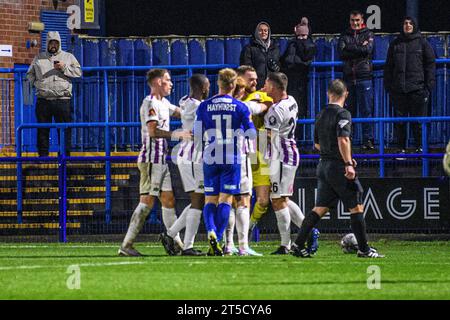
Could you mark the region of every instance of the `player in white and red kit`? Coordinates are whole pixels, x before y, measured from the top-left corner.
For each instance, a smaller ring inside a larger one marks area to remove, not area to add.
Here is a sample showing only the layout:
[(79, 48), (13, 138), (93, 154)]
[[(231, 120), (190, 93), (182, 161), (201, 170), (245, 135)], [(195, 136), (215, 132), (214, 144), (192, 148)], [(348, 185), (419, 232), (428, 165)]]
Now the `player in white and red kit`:
[(271, 195), (270, 195), (272, 206), (277, 218), (277, 223), (281, 238), (281, 245), (273, 254), (288, 254), (291, 246), (290, 229), (290, 225), (291, 221), (299, 227), (301, 226), (304, 216), (297, 204), (288, 199), (293, 193), (294, 183), (296, 172), (300, 159), (294, 134), (296, 126), (298, 109), (297, 103), (293, 97), (287, 94), (287, 76), (282, 73), (276, 72), (269, 74), (266, 80), (264, 89), (274, 102), (265, 116), (265, 127), (269, 135), (266, 158), (268, 159), (270, 167)]
[[(167, 229), (173, 224), (177, 217), (175, 211), (175, 202), (168, 164), (165, 162), (168, 154), (168, 143), (166, 139), (191, 139), (191, 133), (185, 131), (169, 132), (170, 116), (180, 117), (181, 110), (169, 102), (165, 97), (171, 94), (172, 84), (169, 72), (165, 69), (151, 69), (147, 74), (147, 82), (151, 89), (151, 94), (144, 99), (140, 109), (141, 126), (142, 146), (138, 159), (138, 167), (140, 171), (140, 202), (133, 213), (127, 233), (118, 253), (123, 256), (142, 256), (133, 246), (134, 240), (142, 228), (146, 219), (152, 208), (156, 197), (162, 202), (162, 216), (164, 224)], [(179, 235), (177, 240), (181, 242)]]

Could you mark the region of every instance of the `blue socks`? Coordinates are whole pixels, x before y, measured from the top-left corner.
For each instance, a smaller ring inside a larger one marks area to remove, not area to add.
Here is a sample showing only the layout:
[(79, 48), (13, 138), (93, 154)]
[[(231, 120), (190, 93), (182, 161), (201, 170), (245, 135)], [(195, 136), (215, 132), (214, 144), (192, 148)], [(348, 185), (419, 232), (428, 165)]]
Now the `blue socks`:
[(231, 209), (231, 205), (227, 203), (220, 203), (217, 208), (217, 220), (216, 218), (217, 224), (216, 222), (217, 232), (216, 232), (218, 239), (218, 241), (221, 241), (223, 237), (223, 234), (228, 224)]
[(217, 236), (217, 240), (221, 241), (223, 237), (223, 234), (228, 224), (231, 209), (231, 205), (227, 203), (221, 203), (217, 206), (212, 203), (207, 203), (204, 207), (203, 212), (203, 216), (207, 232), (214, 231)]
[(213, 231), (217, 234), (216, 224), (215, 222), (215, 218), (217, 215), (217, 207), (215, 204), (211, 203), (207, 203), (204, 207), (203, 212), (203, 216), (206, 229), (207, 232)]

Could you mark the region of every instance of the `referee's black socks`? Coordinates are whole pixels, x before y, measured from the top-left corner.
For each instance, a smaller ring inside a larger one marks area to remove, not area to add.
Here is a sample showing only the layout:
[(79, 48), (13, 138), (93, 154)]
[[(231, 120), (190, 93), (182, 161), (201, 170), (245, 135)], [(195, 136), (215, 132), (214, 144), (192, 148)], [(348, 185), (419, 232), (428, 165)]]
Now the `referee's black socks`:
[(308, 212), (310, 213), (307, 213), (303, 221), (296, 240), (295, 241), (296, 245), (301, 249), (305, 248), (305, 244), (312, 230), (315, 226), (320, 220), (321, 218), (316, 212), (312, 211)]
[(358, 244), (358, 249), (363, 252), (367, 252), (369, 249), (366, 231), (366, 227), (363, 213), (355, 213), (350, 215), (351, 217), (351, 228), (357, 240)]

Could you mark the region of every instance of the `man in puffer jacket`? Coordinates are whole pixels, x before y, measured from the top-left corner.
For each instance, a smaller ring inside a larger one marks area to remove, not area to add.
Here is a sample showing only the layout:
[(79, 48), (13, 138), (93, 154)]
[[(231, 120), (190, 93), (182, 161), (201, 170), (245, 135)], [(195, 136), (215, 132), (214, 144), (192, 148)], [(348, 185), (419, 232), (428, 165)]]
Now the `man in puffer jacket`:
[[(427, 115), (427, 109), (431, 91), (435, 84), (435, 55), (431, 46), (421, 34), (416, 22), (413, 18), (407, 17), (403, 19), (401, 33), (389, 46), (387, 57), (384, 69), (384, 83), (386, 90), (390, 93), (394, 106), (394, 112), (397, 117), (405, 117), (409, 116), (418, 117)], [(395, 133), (397, 137), (401, 153), (405, 153), (406, 146), (407, 128), (406, 123), (395, 123)], [(421, 139), (421, 125), (418, 123), (411, 124), (416, 145), (416, 153), (422, 152)]]
[(271, 38), (271, 32), (269, 24), (266, 22), (261, 22), (257, 25), (251, 43), (244, 47), (240, 56), (240, 65), (249, 65), (255, 68), (258, 77), (257, 84), (257, 90), (261, 89), (264, 85), (266, 79), (269, 72), (276, 72), (280, 71), (280, 51), (277, 43), (274, 42)]
[[(341, 35), (338, 45), (338, 49), (343, 65), (344, 80), (348, 88), (349, 94), (347, 102), (347, 108), (353, 117), (357, 117), (357, 112), (358, 108), (362, 118), (371, 118), (373, 113), (373, 92), (372, 75), (373, 71), (372, 64), (372, 56), (374, 44), (374, 35), (365, 25), (362, 12), (357, 11), (350, 12), (350, 27)], [(374, 149), (372, 126), (369, 122), (362, 124), (363, 138), (363, 148), (369, 150)]]
[[(36, 110), (36, 116), (38, 123), (51, 123), (53, 117), (56, 122), (71, 122), (71, 108), (72, 86), (71, 79), (81, 77), (82, 73), (80, 65), (75, 57), (70, 53), (61, 50), (61, 40), (58, 31), (49, 31), (47, 35), (46, 51), (38, 54), (34, 59), (27, 72), (27, 78), (35, 88), (37, 97)], [(37, 142), (39, 156), (49, 156), (49, 128), (38, 129)], [(71, 138), (71, 129), (65, 130), (65, 150), (67, 156), (70, 152)]]
[(304, 16), (294, 29), (296, 37), (288, 42), (287, 48), (282, 58), (282, 63), (283, 69), (289, 80), (288, 85), (288, 94), (293, 96), (298, 103), (298, 118), (304, 118), (307, 116), (308, 104), (308, 80), (309, 68), (317, 50), (316, 45), (313, 41), (308, 19)]

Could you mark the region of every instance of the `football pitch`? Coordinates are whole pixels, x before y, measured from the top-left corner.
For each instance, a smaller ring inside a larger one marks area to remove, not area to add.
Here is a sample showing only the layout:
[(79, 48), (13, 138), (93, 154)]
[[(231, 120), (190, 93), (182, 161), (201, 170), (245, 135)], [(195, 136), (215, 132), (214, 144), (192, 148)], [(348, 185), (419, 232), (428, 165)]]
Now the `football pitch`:
[[(253, 245), (254, 249), (263, 253), (264, 257), (199, 257), (167, 256), (159, 242), (139, 242), (135, 247), (147, 256), (137, 258), (117, 257), (118, 244), (110, 243), (34, 244), (0, 244), (0, 299), (140, 299), (239, 300), (266, 299), (270, 300), (335, 299), (450, 299), (450, 244), (444, 241), (424, 242), (382, 240), (371, 243), (387, 258), (370, 260), (358, 258), (354, 255), (343, 254), (337, 241), (322, 240), (317, 255), (311, 259), (301, 259), (290, 256), (274, 256), (269, 253), (277, 248), (278, 242), (260, 242)], [(197, 243), (197, 247), (206, 251), (206, 243)]]

